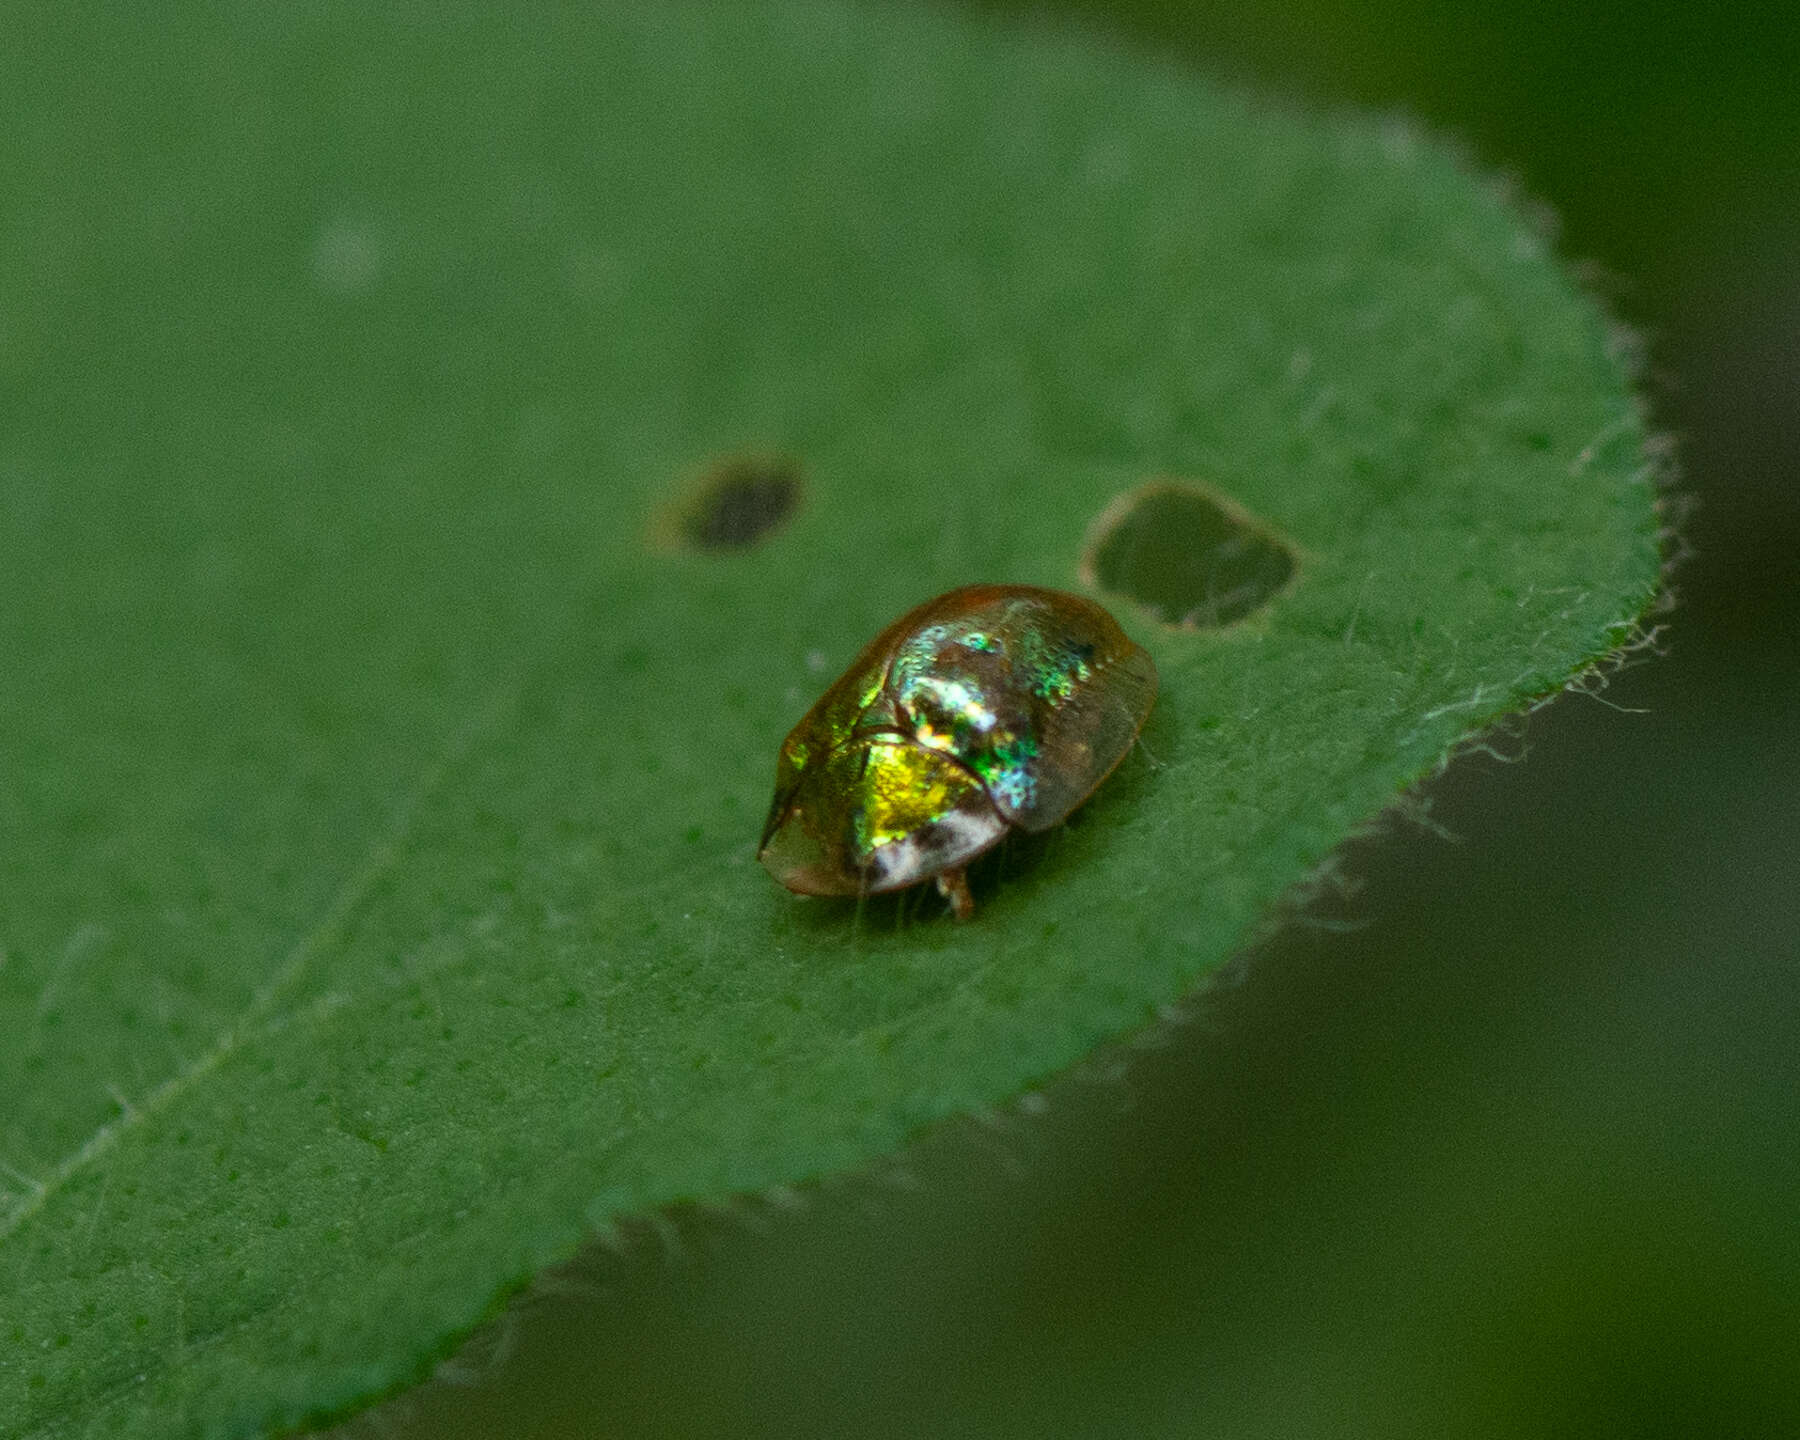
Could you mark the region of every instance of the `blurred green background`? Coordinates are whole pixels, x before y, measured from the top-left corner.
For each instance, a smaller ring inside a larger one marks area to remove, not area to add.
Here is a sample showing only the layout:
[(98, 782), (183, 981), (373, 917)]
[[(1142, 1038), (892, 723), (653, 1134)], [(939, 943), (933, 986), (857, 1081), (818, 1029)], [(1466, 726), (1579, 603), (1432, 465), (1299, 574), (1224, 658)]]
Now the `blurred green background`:
[(1619, 674), (1599, 699), (1567, 696), (1495, 746), (1523, 764), (1470, 755), (1425, 789), (1445, 837), (1401, 822), (1345, 857), (1352, 886), (1261, 947), (1156, 1034), (1055, 1083), (1019, 1112), (934, 1133), (888, 1168), (793, 1197), (642, 1221), (525, 1297), (430, 1384), (344, 1427), (366, 1435), (1692, 1436), (1800, 1435), (1800, 590), (1800, 13), (1794, 6), (1264, 3), (1069, 3), (1049, 8), (1115, 43), (1171, 50), (1225, 77), (1320, 104), (1354, 103), (1407, 113), (1457, 139), (1561, 217), (1561, 248), (1644, 340), (1657, 424), (1678, 438), (1689, 543), (1660, 656)]

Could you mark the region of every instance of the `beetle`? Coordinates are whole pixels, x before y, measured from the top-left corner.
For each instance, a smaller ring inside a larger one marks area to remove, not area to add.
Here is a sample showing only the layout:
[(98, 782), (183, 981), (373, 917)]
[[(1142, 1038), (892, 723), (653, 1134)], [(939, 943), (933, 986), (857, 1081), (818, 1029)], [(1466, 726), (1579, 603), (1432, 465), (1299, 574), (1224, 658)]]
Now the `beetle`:
[(877, 635), (789, 733), (779, 751), (774, 792), (757, 857), (778, 883), (799, 894), (833, 896), (878, 894), (933, 880), (959, 921), (974, 913), (964, 867), (1015, 828), (1032, 834), (1052, 828), (1083, 802), (1127, 754), (1155, 701), (1158, 681), (1153, 661), (1100, 605), (1080, 595), (1029, 586), (988, 584), (957, 588), (912, 609)]

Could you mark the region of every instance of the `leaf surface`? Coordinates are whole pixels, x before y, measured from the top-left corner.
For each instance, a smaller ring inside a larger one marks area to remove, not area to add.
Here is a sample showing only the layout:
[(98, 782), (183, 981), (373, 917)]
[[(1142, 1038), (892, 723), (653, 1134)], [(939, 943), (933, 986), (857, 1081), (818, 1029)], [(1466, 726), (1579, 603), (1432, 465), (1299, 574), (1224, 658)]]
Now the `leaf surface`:
[[(1090, 37), (1023, 31), (929, 9), (777, 3), (379, 14), (341, 5), (20, 17), (0, 77), (0, 897), (0, 1434), (243, 1435), (341, 1409), (419, 1374), (509, 1290), (617, 1214), (803, 1180), (885, 1153), (940, 1116), (996, 1104), (1150, 1018), (1239, 948), (1287, 890), (1474, 727), (1551, 690), (1622, 638), (1653, 592), (1658, 558), (1643, 427), (1605, 324), (1498, 193), (1401, 125), (1275, 109)], [(1084, 532), (1116, 496), (1159, 476), (1216, 487), (1299, 548), (1298, 577), (1257, 617), (1221, 632), (1179, 632), (1117, 606), (1163, 677), (1144, 745), (1069, 826), (1002, 850), (964, 927), (931, 903), (805, 904), (777, 890), (751, 859), (780, 737), (861, 643), (913, 603), (971, 580), (1076, 586)], [(721, 456), (790, 456), (805, 478), (792, 523), (741, 554), (702, 555), (664, 544), (658, 517)]]

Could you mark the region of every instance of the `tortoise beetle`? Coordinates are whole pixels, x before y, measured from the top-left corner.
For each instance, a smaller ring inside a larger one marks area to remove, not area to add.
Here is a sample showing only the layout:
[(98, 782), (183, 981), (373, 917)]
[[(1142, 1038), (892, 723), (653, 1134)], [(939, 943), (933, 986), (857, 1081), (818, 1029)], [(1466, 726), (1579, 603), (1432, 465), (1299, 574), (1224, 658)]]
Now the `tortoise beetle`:
[(1055, 826), (1086, 799), (1127, 754), (1155, 701), (1158, 677), (1149, 653), (1129, 639), (1106, 609), (1080, 595), (1021, 585), (975, 585), (952, 590), (907, 612), (873, 639), (787, 736), (779, 755), (774, 796), (758, 849), (758, 859), (785, 888), (806, 895), (870, 895), (934, 880), (959, 921), (974, 913), (964, 867), (1015, 828), (1035, 834)]

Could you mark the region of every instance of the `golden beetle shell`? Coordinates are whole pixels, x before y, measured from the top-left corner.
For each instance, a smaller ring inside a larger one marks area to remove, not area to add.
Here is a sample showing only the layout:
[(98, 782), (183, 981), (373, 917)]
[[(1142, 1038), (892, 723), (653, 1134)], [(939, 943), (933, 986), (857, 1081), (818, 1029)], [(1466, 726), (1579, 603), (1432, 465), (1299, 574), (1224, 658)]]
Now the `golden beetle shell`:
[(779, 751), (775, 791), (757, 857), (777, 880), (791, 891), (812, 895), (868, 895), (935, 879), (961, 919), (973, 911), (962, 868), (1015, 828), (1034, 833), (1055, 826), (1086, 799), (1128, 752), (1154, 703), (1158, 684), (1154, 663), (1099, 604), (1078, 595), (1028, 586), (978, 585), (953, 590), (908, 612), (876, 636), (790, 733)]

